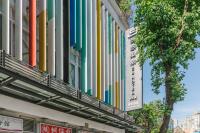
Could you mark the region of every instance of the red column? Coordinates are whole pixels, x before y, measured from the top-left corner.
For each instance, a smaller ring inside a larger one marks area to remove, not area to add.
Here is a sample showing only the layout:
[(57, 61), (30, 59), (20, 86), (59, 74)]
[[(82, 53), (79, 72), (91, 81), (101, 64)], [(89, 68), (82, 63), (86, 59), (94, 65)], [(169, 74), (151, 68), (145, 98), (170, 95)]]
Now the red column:
[(29, 0), (29, 63), (32, 67), (36, 66), (36, 0)]

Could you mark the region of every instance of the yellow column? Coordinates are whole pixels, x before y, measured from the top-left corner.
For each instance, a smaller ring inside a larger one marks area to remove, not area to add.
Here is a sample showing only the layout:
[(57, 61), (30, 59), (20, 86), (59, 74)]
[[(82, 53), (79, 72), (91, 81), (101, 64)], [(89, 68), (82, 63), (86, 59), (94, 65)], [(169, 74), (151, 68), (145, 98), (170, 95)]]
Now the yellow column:
[(40, 0), (39, 3), (40, 10), (39, 19), (39, 68), (42, 72), (46, 71), (46, 0)]
[(100, 99), (101, 99), (101, 0), (97, 0), (97, 98)]

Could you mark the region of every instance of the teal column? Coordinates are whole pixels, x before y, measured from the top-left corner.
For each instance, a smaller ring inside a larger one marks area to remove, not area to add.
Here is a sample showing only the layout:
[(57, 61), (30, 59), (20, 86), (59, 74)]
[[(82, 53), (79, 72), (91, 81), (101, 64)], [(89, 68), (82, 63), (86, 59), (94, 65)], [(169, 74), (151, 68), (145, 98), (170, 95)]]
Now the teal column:
[(112, 102), (113, 97), (112, 92), (113, 88), (112, 79), (113, 78), (112, 71), (113, 73), (112, 68), (112, 64), (113, 66), (112, 61), (112, 18), (109, 14), (108, 23), (109, 23), (108, 26), (109, 32), (108, 30), (109, 34), (108, 32), (109, 36), (109, 39), (108, 37), (109, 41), (109, 104), (112, 105), (112, 104), (113, 100)]
[(83, 15), (82, 22), (82, 42), (81, 57), (81, 91), (86, 93), (87, 91), (87, 0), (83, 0), (82, 3), (82, 17)]
[(125, 85), (126, 81), (125, 83), (126, 79), (126, 77), (125, 79), (126, 75), (125, 72), (126, 74), (125, 70), (126, 64), (126, 59), (125, 61), (126, 57), (126, 53), (125, 55), (126, 51), (125, 41), (126, 43), (125, 38), (125, 33), (123, 30), (122, 35), (122, 49), (123, 47), (122, 52), (122, 57), (121, 55), (122, 59), (122, 66), (123, 64), (122, 69), (122, 84), (123, 82), (122, 86), (123, 84), (124, 96), (124, 111), (126, 111), (126, 83)]

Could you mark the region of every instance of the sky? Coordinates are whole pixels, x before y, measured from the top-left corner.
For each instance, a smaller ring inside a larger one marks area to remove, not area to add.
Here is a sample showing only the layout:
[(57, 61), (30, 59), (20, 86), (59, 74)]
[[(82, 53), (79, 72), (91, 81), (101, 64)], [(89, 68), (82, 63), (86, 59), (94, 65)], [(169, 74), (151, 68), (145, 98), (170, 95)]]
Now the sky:
[[(182, 120), (187, 116), (188, 116), (197, 111), (200, 111), (200, 49), (199, 49), (197, 50), (196, 51), (196, 57), (193, 61), (189, 61), (190, 65), (188, 70), (186, 70), (186, 74), (183, 82), (188, 90), (186, 95), (184, 101), (178, 102), (175, 106), (172, 116), (173, 119)], [(148, 61), (144, 65), (144, 76), (143, 74), (144, 82), (143, 80), (144, 86), (144, 103), (147, 103), (154, 100), (159, 99), (163, 99), (164, 94), (164, 90), (165, 89), (161, 88), (161, 92), (159, 95), (155, 95), (152, 91), (151, 80), (151, 68)]]

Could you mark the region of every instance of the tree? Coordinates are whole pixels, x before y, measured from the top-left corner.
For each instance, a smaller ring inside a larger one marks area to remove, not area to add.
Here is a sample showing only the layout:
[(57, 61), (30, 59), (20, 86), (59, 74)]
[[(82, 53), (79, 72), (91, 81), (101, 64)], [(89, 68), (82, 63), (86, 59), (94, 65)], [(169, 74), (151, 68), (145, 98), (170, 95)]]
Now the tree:
[(196, 36), (200, 34), (200, 4), (199, 0), (135, 0), (136, 10), (135, 26), (139, 29), (135, 38), (135, 42), (138, 48), (139, 57), (139, 61), (141, 65), (147, 60), (149, 60), (152, 67), (151, 76), (153, 91), (157, 94), (159, 94), (161, 86), (163, 86), (165, 90), (165, 109), (162, 123), (160, 128), (159, 133), (166, 133), (168, 129), (169, 122), (171, 117), (171, 114), (174, 108), (174, 104), (184, 99), (186, 93), (186, 89), (182, 81), (183, 81), (185, 70), (189, 69), (188, 68), (188, 61), (195, 58), (195, 48), (200, 48), (200, 42), (196, 41)]
[(162, 118), (164, 113), (163, 112), (164, 107), (162, 102), (158, 100), (156, 101), (151, 102), (148, 104), (144, 104), (143, 108), (138, 110), (129, 112), (129, 115), (133, 116), (134, 121), (135, 119), (135, 124), (136, 124), (145, 128), (145, 133), (154, 133), (158, 132), (160, 126), (160, 122)]
[(123, 13), (124, 16), (128, 19), (131, 14), (131, 5), (133, 4), (132, 0), (116, 0), (116, 1), (118, 4), (120, 8)]

